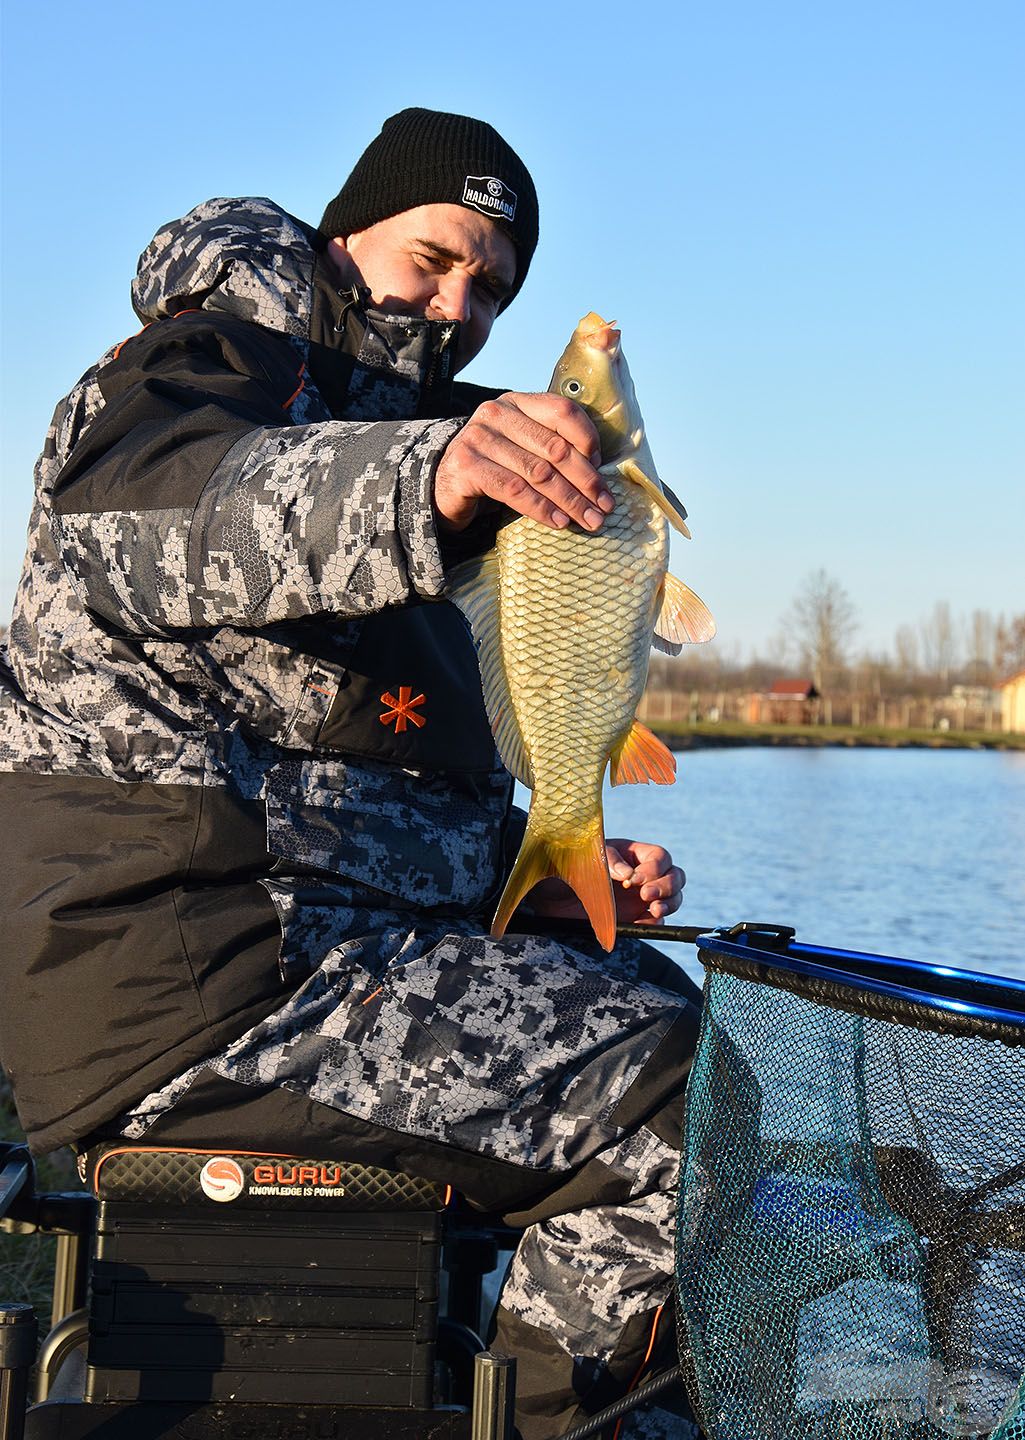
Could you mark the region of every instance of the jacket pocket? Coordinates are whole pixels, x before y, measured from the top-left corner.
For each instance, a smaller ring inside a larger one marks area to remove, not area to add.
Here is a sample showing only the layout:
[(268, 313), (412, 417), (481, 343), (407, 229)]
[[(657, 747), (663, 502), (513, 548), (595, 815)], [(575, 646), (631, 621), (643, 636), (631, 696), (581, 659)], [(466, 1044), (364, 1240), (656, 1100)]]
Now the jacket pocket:
[(279, 763), (266, 774), (267, 845), (272, 854), (288, 862), (343, 876), (410, 907), (456, 906), (470, 910), (481, 907), (495, 888), (498, 876), (499, 845), (508, 788), (500, 784), (466, 793), (442, 776), (421, 776), (365, 760), (358, 764), (297, 758)]

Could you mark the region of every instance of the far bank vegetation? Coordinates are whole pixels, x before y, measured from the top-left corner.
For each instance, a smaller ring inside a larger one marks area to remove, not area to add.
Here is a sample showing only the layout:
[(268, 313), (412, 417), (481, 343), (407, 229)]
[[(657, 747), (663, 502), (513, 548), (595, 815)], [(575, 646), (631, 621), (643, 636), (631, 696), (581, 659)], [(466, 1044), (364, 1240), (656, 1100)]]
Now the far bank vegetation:
[(939, 600), (922, 620), (897, 627), (891, 651), (876, 654), (857, 649), (857, 608), (843, 587), (823, 569), (808, 574), (780, 623), (779, 634), (766, 655), (742, 659), (717, 640), (706, 646), (686, 648), (678, 659), (653, 655), (641, 716), (651, 727), (776, 726), (833, 726), (865, 731), (993, 733), (1007, 728), (1001, 692), (1002, 683), (1025, 671), (1025, 613), (1008, 616), (977, 610), (968, 615), (954, 615), (948, 603)]

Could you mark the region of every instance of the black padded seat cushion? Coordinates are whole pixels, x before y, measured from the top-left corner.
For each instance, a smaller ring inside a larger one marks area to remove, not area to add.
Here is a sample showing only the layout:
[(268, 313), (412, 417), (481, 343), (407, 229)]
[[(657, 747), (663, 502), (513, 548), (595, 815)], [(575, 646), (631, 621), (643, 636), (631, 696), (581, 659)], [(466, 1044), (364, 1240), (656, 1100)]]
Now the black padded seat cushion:
[(402, 1173), (353, 1162), (240, 1151), (134, 1146), (108, 1141), (85, 1152), (86, 1179), (99, 1200), (137, 1202), (221, 1210), (228, 1205), (235, 1209), (288, 1210), (328, 1209), (363, 1213), (387, 1211), (440, 1211), (449, 1203), (450, 1187)]

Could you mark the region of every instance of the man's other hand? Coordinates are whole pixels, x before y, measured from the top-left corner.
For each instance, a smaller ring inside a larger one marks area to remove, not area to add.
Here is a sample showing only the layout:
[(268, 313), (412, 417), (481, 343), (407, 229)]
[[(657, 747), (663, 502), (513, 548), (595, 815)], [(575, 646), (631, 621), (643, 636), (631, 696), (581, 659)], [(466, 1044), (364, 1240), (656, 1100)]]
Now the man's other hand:
[[(619, 838), (606, 838), (606, 853), (615, 899), (618, 923), (660, 924), (680, 907), (686, 878), (682, 869), (674, 865), (668, 851), (659, 845)], [(586, 920), (586, 914), (580, 902), (563, 880), (551, 879), (542, 882), (530, 892), (528, 904), (535, 915)]]
[(617, 918), (620, 923), (661, 924), (667, 916), (680, 908), (686, 878), (682, 869), (674, 864), (668, 851), (663, 846), (624, 839), (606, 838), (606, 853), (616, 901)]
[(434, 504), (443, 527), (459, 532), (474, 519), (481, 500), (497, 503), (552, 528), (563, 529), (573, 521), (589, 532), (598, 529), (615, 504), (596, 467), (602, 462), (596, 429), (581, 407), (562, 396), (546, 393), (508, 393), (481, 405), (447, 447), (437, 468), (434, 485)]

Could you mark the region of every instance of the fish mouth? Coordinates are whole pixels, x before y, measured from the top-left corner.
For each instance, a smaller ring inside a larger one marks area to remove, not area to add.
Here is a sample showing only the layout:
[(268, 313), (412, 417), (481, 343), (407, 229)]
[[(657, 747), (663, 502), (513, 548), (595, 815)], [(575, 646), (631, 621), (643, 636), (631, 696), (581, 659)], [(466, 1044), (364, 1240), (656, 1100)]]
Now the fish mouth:
[(589, 347), (602, 351), (608, 351), (613, 355), (617, 352), (622, 333), (615, 326), (615, 322), (606, 322), (594, 312), (590, 312), (580, 323), (578, 328), (581, 340)]
[(584, 343), (591, 348), (608, 353), (613, 358), (618, 354), (621, 337), (621, 332), (610, 325), (607, 329), (593, 332), (583, 337)]

